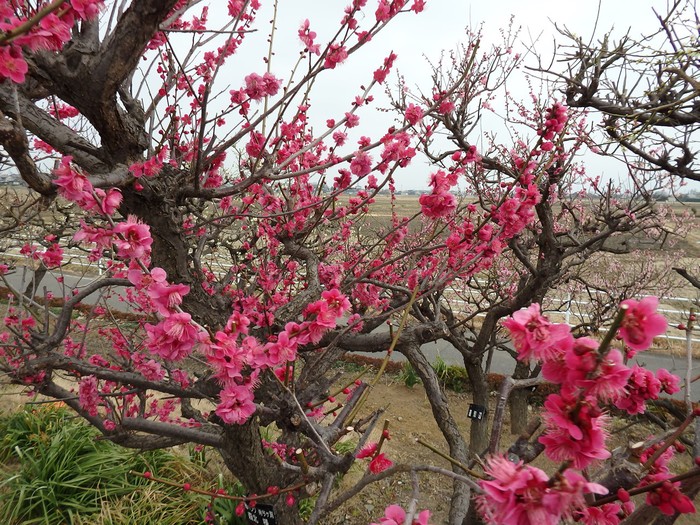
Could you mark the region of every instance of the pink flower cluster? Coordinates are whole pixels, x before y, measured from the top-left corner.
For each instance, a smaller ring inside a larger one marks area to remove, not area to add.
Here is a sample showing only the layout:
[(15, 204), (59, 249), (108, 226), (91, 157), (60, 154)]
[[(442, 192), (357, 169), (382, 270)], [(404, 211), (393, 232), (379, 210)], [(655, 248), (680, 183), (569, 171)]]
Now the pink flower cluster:
[(388, 75), (390, 71), (393, 64), (397, 57), (397, 55), (392, 52), (384, 61), (383, 66), (375, 71), (373, 75), (374, 80), (379, 83), (383, 83)]
[(370, 458), (370, 462), (368, 467), (370, 472), (374, 474), (377, 474), (384, 471), (393, 466), (393, 462), (387, 457), (385, 453), (378, 452), (378, 443), (370, 443), (366, 446), (356, 455), (356, 459), (363, 459)]
[(345, 47), (338, 43), (334, 43), (329, 46), (324, 62), (324, 68), (329, 69), (335, 69), (336, 66), (343, 63), (348, 57), (348, 53)]
[(79, 405), (91, 416), (97, 416), (98, 412), (98, 407), (101, 402), (98, 390), (98, 383), (97, 378), (93, 375), (84, 377), (80, 379), (78, 391), (79, 393)]
[(317, 35), (318, 34), (310, 29), (310, 23), (308, 19), (305, 19), (302, 24), (298, 31), (299, 38), (309, 52), (316, 55), (320, 55), (320, 46), (314, 42)]
[(433, 188), (431, 194), (425, 194), (420, 196), (419, 201), (422, 213), (427, 217), (432, 218), (438, 218), (447, 216), (454, 212), (456, 208), (456, 200), (450, 189), (457, 184), (457, 174), (454, 172), (447, 173), (441, 170), (431, 175), (430, 186)]
[(142, 162), (138, 162), (131, 165), (129, 169), (134, 178), (147, 177), (152, 177), (159, 173), (165, 164), (169, 153), (170, 152), (166, 144), (159, 149), (157, 153), (146, 160)]
[(267, 96), (273, 96), (277, 94), (282, 82), (269, 72), (265, 72), (263, 76), (253, 73), (250, 74), (245, 77), (245, 86), (244, 91), (247, 96), (252, 100), (258, 101)]
[(169, 314), (166, 318), (156, 325), (146, 324), (145, 329), (147, 333), (147, 337), (145, 344), (152, 353), (159, 356), (165, 360), (174, 361), (180, 360), (188, 356), (194, 347), (198, 340), (199, 331), (192, 323), (190, 314), (182, 312)]
[[(620, 328), (620, 335), (625, 341), (627, 345), (633, 352), (645, 350), (650, 346), (654, 337), (665, 333), (667, 327), (667, 323), (664, 317), (656, 312), (659, 302), (657, 297), (646, 297), (640, 301), (626, 300), (622, 302), (622, 306), (627, 309)], [(628, 354), (628, 358), (633, 356)]]
[(405, 116), (406, 120), (410, 125), (414, 126), (418, 124), (423, 118), (424, 114), (422, 109), (418, 106), (410, 102), (406, 108), (405, 112)]
[[(406, 512), (399, 505), (390, 505), (385, 510), (384, 516), (380, 518), (379, 523), (373, 523), (369, 525), (404, 525), (406, 521)], [(427, 510), (422, 510), (412, 522), (411, 525), (429, 525), (430, 512)]]
[[(639, 367), (629, 368), (623, 364), (622, 355), (617, 349), (599, 348), (599, 342), (587, 337), (574, 339), (568, 325), (551, 323), (540, 311), (539, 305), (534, 304), (503, 322), (510, 332), (520, 360), (536, 359), (542, 362), (542, 371), (544, 378), (561, 386), (560, 393), (550, 395), (545, 403), (543, 418), (546, 423), (546, 431), (540, 438), (546, 455), (554, 461), (569, 462), (574, 469), (585, 469), (593, 463), (611, 456), (605, 445), (607, 417), (600, 406), (609, 401), (633, 414), (644, 411), (644, 400), (657, 398), (662, 388), (671, 393), (678, 390), (678, 379), (665, 370), (659, 370), (656, 375)], [(558, 488), (541, 471), (508, 462), (505, 458), (491, 458), (487, 472), (494, 480), (481, 482), (485, 494), (480, 497), (479, 509), (489, 522), (507, 525), (536, 522), (558, 523), (561, 518), (576, 516), (583, 519), (589, 516), (612, 512), (615, 506), (590, 513), (584, 509), (583, 492), (597, 492), (599, 488), (583, 482), (578, 475), (567, 469), (561, 476), (567, 481)], [(647, 298), (640, 301), (628, 300), (623, 303), (624, 315), (619, 334), (624, 342), (640, 350), (648, 348), (655, 336), (665, 329), (665, 320), (656, 313), (657, 298)], [(577, 486), (576, 493), (570, 491)]]
[(85, 210), (111, 216), (115, 213), (122, 201), (122, 194), (117, 188), (111, 188), (106, 191), (99, 188), (94, 188), (86, 176), (72, 167), (72, 156), (63, 156), (59, 167), (54, 170), (55, 178), (54, 183), (58, 188), (58, 193), (65, 198), (74, 202)]
[[(648, 473), (640, 483), (640, 487), (660, 482), (662, 482), (660, 486), (646, 493), (646, 503), (658, 507), (663, 514), (671, 516), (677, 513), (695, 513), (696, 509), (692, 500), (680, 491), (680, 482), (671, 482), (672, 473), (669, 468), (669, 464), (674, 455), (674, 447), (668, 447), (655, 460)], [(658, 443), (644, 451), (640, 458), (641, 462), (645, 463), (658, 450), (662, 443)], [(679, 445), (679, 450), (683, 450), (683, 445)]]
[(59, 9), (51, 11), (44, 16), (37, 17), (37, 13), (50, 2), (43, 1), (31, 4), (24, 2), (4, 2), (0, 7), (0, 31), (10, 36), (13, 31), (30, 21), (34, 21), (26, 31), (18, 33), (10, 42), (0, 40), (0, 79), (9, 79), (14, 83), (23, 83), (28, 70), (28, 66), (23, 54), (23, 48), (33, 51), (41, 50), (52, 51), (59, 51), (71, 38), (71, 29), (78, 20), (86, 20), (96, 17), (103, 5), (103, 0), (74, 0), (61, 4)]
[[(552, 395), (545, 404), (545, 419), (549, 430), (540, 440), (545, 446), (545, 452), (552, 459), (558, 461), (570, 460), (577, 468), (584, 468), (596, 460), (607, 458), (609, 454), (605, 449), (605, 416), (599, 406), (599, 402), (613, 402), (618, 407), (635, 414), (644, 410), (644, 400), (657, 398), (661, 390), (662, 380), (668, 392), (674, 392), (678, 384), (666, 370), (659, 370), (657, 379), (654, 374), (639, 367), (631, 369), (623, 364), (621, 354), (617, 349), (599, 351), (597, 341), (586, 337), (575, 339), (567, 325), (551, 323), (540, 311), (539, 305), (535, 304), (517, 312), (503, 324), (510, 331), (519, 359), (536, 359), (542, 362), (543, 378), (561, 386), (560, 394)], [(625, 342), (643, 340), (649, 344), (666, 322), (660, 323), (655, 312), (649, 310), (649, 305), (659, 304), (656, 298), (647, 298), (640, 301), (628, 300), (623, 303), (626, 311), (622, 325), (635, 326), (634, 338), (621, 328), (620, 335)]]
[(478, 482), (484, 493), (476, 498), (478, 509), (486, 521), (495, 525), (558, 525), (562, 519), (571, 518), (577, 510), (586, 507), (585, 494), (607, 494), (607, 489), (600, 485), (586, 481), (583, 476), (571, 470), (567, 470), (555, 476), (551, 481), (548, 475), (540, 469), (519, 463), (514, 463), (501, 456), (491, 456), (487, 461), (485, 472), (491, 479)]
[[(561, 133), (565, 127), (568, 119), (566, 107), (560, 103), (555, 103), (552, 107), (547, 110), (545, 121), (542, 127), (538, 132), (544, 140), (548, 142), (553, 140), (556, 134)], [(542, 149), (546, 151), (552, 149), (551, 142), (549, 146), (542, 145)]]
[(323, 291), (320, 301), (310, 303), (304, 313), (305, 320), (301, 323), (291, 322), (287, 323), (284, 330), (263, 344), (247, 333), (251, 322), (250, 317), (243, 312), (235, 311), (230, 317), (224, 330), (217, 331), (213, 337), (203, 337), (201, 342), (203, 351), (214, 372), (214, 377), (224, 386), (216, 412), (226, 424), (239, 424), (245, 422), (255, 411), (253, 391), (258, 376), (263, 369), (272, 369), (283, 382), (287, 371), (283, 368), (289, 361), (295, 361), (298, 347), (310, 343), (318, 343), (325, 332), (336, 326), (337, 322), (350, 307), (349, 300), (337, 289)]

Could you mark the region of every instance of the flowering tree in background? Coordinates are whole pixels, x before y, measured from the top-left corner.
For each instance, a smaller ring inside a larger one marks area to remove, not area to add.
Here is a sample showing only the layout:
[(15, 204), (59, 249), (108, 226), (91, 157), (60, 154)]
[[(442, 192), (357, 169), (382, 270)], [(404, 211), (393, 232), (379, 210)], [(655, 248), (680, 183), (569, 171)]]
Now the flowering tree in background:
[[(66, 225), (41, 217), (57, 227), (21, 251), (57, 277), (62, 288), (60, 309), (52, 312), (34, 296), (37, 286), (13, 288), (0, 341), (0, 367), (9, 377), (43, 395), (63, 400), (107, 438), (128, 448), (151, 449), (191, 443), (214, 447), (254, 502), (261, 497), (273, 505), (279, 523), (299, 524), (298, 500), (317, 496), (310, 523), (316, 523), (367, 484), (396, 472), (437, 472), (455, 479), (450, 518), (454, 524), (466, 520), (472, 490), (484, 517), (495, 523), (522, 523), (521, 516), (545, 516), (548, 521), (630, 511), (630, 505), (592, 506), (586, 495), (615, 490), (622, 484), (589, 481), (579, 471), (610, 456), (605, 447), (605, 402), (635, 414), (646, 401), (675, 388), (674, 378), (624, 366), (609, 340), (575, 339), (564, 325), (552, 325), (535, 305), (590, 254), (602, 250), (617, 233), (656, 232), (648, 187), (639, 186), (621, 201), (608, 193), (587, 210), (569, 198), (570, 184), (582, 175), (573, 158), (586, 141), (586, 125), (562, 104), (549, 100), (519, 107), (519, 132), (514, 143), (477, 149), (468, 136), (477, 115), (519, 60), (505, 49), (481, 50), (478, 37), (473, 38), (443, 76), (437, 71), (429, 94), (412, 96), (403, 88), (395, 101), (398, 122), (369, 136), (353, 136), (379, 85), (385, 83), (397, 56), (381, 58), (351, 99), (318, 130), (312, 125), (310, 93), (316, 78), (331, 75), (397, 17), (423, 11), (424, 1), (354, 1), (346, 8), (330, 41), (321, 41), (308, 19), (298, 29), (300, 59), (288, 77), (274, 69), (272, 34), (265, 62), (231, 86), (223, 78), (255, 25), (259, 1), (229, 0), (226, 17), (212, 16), (199, 2), (140, 0), (113, 3), (56, 0), (33, 5), (20, 1), (3, 4), (0, 45), (0, 143), (23, 180), (44, 199), (73, 204)], [(486, 396), (484, 357), (496, 345), (499, 322), (507, 317), (519, 361), (540, 361), (547, 379), (566, 386), (545, 405), (548, 433), (540, 440), (549, 458), (564, 464), (555, 476), (494, 456), (486, 463), (487, 480), (476, 485), (467, 466), (475, 453), (497, 452), (498, 430), (474, 423), (467, 442), (452, 419), (443, 391), (420, 348), (423, 343), (447, 339), (462, 353), (476, 396)], [(338, 386), (332, 366), (345, 352), (403, 353), (420, 374), (455, 466), (452, 471), (419, 465), (394, 465), (381, 450), (388, 429), (377, 444), (367, 442), (381, 414), (361, 411), (369, 385), (361, 380)], [(420, 150), (434, 163), (419, 215), (401, 218), (394, 210), (379, 235), (363, 231), (378, 191), (389, 189)], [(644, 349), (663, 326), (650, 300), (625, 303), (615, 326), (631, 351)], [(648, 483), (651, 505), (688, 512), (692, 504), (668, 478), (668, 442), (645, 460), (654, 472), (636, 481)], [(77, 249), (102, 265), (105, 273), (86, 284), (73, 284), (60, 270)], [(334, 493), (336, 478), (346, 473), (356, 459), (369, 459), (367, 476), (345, 493)], [(428, 512), (417, 513), (414, 501), (407, 511), (393, 505), (381, 522), (428, 522)], [(348, 432), (357, 435), (357, 450), (342, 454), (334, 447)], [(468, 290), (474, 307), (465, 314), (452, 308)], [(461, 181), (478, 199), (462, 202), (453, 192)], [(133, 326), (118, 322), (123, 309), (135, 315)], [(485, 291), (479, 280), (485, 275), (508, 277), (490, 283)], [(487, 314), (478, 330), (466, 330), (479, 313)], [(261, 439), (263, 427), (274, 428), (274, 443)], [(576, 360), (576, 377), (565, 376), (566, 362)], [(453, 143), (445, 148), (434, 139), (445, 131)], [(611, 391), (625, 387), (631, 394), (623, 401)]]

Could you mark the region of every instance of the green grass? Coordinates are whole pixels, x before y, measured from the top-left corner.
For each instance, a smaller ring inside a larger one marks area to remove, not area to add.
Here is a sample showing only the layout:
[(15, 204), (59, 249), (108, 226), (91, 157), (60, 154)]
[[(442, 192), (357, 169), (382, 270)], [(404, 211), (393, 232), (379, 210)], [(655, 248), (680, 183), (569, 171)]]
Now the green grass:
[[(66, 523), (100, 525), (138, 525), (142, 524), (181, 525), (203, 523), (209, 498), (167, 485), (149, 481), (129, 473), (150, 470), (155, 476), (175, 481), (188, 481), (194, 486), (212, 488), (202, 457), (197, 461), (166, 451), (139, 453), (120, 447), (108, 441), (99, 439), (95, 430), (77, 418), (66, 408), (50, 405), (35, 409), (28, 409), (0, 418), (0, 523), (11, 525), (60, 525)], [(217, 500), (214, 510), (221, 516), (228, 514), (229, 506)]]
[(447, 365), (443, 359), (438, 356), (432, 366), (436, 373), (438, 379), (444, 387), (456, 392), (463, 392), (468, 390), (469, 383), (466, 370), (462, 367), (454, 365)]
[(421, 381), (416, 371), (410, 363), (406, 362), (403, 366), (398, 378), (399, 378), (399, 381), (403, 382), (406, 387), (411, 388), (417, 384), (419, 384)]

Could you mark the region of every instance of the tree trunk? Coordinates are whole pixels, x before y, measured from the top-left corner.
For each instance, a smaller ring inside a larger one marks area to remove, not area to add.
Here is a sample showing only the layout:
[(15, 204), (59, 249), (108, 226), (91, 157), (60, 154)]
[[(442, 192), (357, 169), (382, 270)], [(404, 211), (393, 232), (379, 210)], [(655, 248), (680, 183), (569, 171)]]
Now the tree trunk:
[[(252, 418), (242, 425), (231, 425), (225, 426), (225, 444), (219, 451), (227, 467), (231, 472), (244, 486), (248, 495), (267, 493), (268, 487), (273, 486), (283, 488), (292, 484), (298, 480), (288, 471), (282, 470), (276, 462), (264, 453), (257, 418)], [(297, 504), (289, 508), (285, 502), (285, 495), (281, 495), (275, 498), (266, 498), (263, 503), (273, 505), (277, 524), (304, 525), (299, 515)]]
[[(482, 456), (488, 447), (489, 441), (488, 424), (489, 416), (488, 412), (489, 402), (489, 390), (486, 375), (481, 366), (481, 358), (465, 359), (465, 364), (472, 392), (472, 403), (488, 408), (482, 420), (474, 419), (471, 420), (470, 432), (470, 454), (475, 455)], [(461, 525), (481, 525), (483, 522), (476, 511), (476, 507), (472, 499), (468, 513)]]
[[(519, 388), (513, 390), (510, 394), (509, 400), (510, 416), (510, 430), (512, 435), (520, 435), (526, 432), (528, 424), (528, 401), (529, 389)], [(515, 379), (524, 379), (529, 377), (529, 365), (523, 362), (518, 361), (512, 377)]]
[(487, 411), (483, 419), (480, 420), (476, 419), (471, 420), (469, 448), (471, 454), (475, 454), (480, 456), (487, 450), (489, 442), (488, 427), (488, 421), (489, 393), (486, 375), (481, 366), (481, 358), (465, 359), (465, 364), (469, 380), (472, 393), (472, 403), (485, 407)]
[(34, 299), (38, 292), (38, 289), (44, 277), (48, 270), (42, 265), (35, 270), (31, 279), (27, 284), (23, 293), (24, 296), (30, 299)]
[[(448, 444), (450, 456), (465, 465), (468, 461), (468, 452), (466, 444), (456, 422), (449, 411), (449, 403), (441, 387), (436, 373), (420, 350), (420, 345), (416, 342), (400, 346), (400, 350), (408, 359), (423, 383), (435, 420)], [(451, 501), (449, 523), (455, 525), (462, 524), (469, 506), (470, 492), (469, 487), (463, 483), (455, 480), (453, 487), (453, 492)], [(465, 474), (458, 466), (451, 465), (452, 470), (461, 474)]]

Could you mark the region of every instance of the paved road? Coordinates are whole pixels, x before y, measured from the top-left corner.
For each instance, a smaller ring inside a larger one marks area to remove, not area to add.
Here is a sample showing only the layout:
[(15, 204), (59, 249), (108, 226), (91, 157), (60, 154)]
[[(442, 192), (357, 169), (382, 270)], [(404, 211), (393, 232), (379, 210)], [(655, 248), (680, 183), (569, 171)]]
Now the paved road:
[[(653, 371), (664, 368), (684, 379), (686, 371), (686, 364), (685, 359), (666, 355), (644, 352), (637, 355), (630, 364), (636, 363)], [(424, 344), (422, 349), (428, 359), (433, 364), (439, 356), (448, 365), (464, 366), (461, 356), (451, 344), (445, 341)], [(78, 276), (66, 274), (64, 278), (65, 284), (61, 284), (48, 273), (41, 285), (59, 297), (64, 294), (64, 290), (87, 285), (91, 282), (94, 276)], [(490, 372), (508, 375), (513, 372), (515, 363), (511, 356), (504, 352), (498, 351), (494, 353)], [(17, 287), (29, 280), (30, 276), (23, 276), (21, 270), (16, 273), (7, 277), (10, 284)], [(110, 306), (118, 310), (125, 310), (125, 304), (114, 299), (107, 300)], [(398, 362), (405, 361), (405, 357), (398, 353), (394, 353), (392, 359)], [(700, 385), (696, 384), (694, 400), (700, 400)], [(370, 357), (381, 358), (383, 354), (377, 353), (364, 353)], [(694, 376), (700, 371), (700, 364), (696, 364), (694, 368)], [(682, 399), (682, 392), (673, 396)]]

